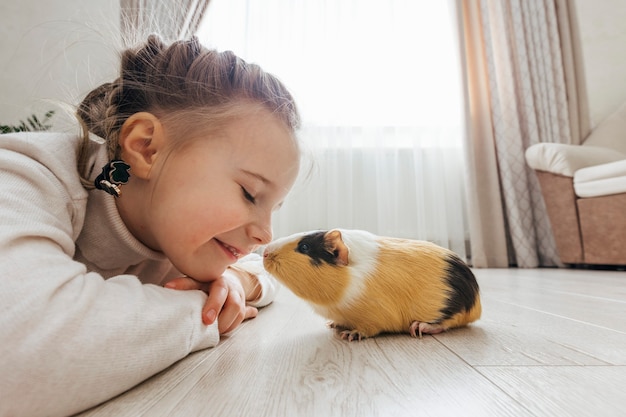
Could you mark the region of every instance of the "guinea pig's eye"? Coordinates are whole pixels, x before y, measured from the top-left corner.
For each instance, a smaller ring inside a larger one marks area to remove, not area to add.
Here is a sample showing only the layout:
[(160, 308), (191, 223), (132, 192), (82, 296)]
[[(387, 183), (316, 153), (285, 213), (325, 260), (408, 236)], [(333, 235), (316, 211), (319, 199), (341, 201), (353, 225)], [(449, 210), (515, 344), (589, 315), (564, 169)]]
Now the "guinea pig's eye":
[(301, 253), (306, 254), (309, 252), (310, 248), (308, 244), (304, 243), (300, 243), (298, 246), (297, 250)]

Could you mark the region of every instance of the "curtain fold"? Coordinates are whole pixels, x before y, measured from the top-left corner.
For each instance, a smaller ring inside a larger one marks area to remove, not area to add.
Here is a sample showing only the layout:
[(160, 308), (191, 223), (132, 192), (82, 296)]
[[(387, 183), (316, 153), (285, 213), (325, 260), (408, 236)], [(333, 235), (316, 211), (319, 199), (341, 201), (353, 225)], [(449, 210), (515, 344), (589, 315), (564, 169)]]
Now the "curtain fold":
[(463, 40), (461, 53), (466, 94), (465, 110), (467, 131), (465, 136), (468, 140), (466, 144), (467, 173), (466, 180), (467, 186), (469, 227), (471, 247), (471, 264), (476, 267), (500, 268), (509, 266), (503, 205), (501, 195), (492, 118), (489, 99), (489, 81), (487, 76), (485, 52), (482, 35), (479, 3), (474, 1), (461, 1), (458, 6), (462, 27)]
[(569, 0), (555, 0), (560, 39), (562, 47), (564, 66), (564, 74), (568, 99), (568, 111), (570, 122), (571, 144), (580, 144), (591, 132), (589, 105), (581, 43), (579, 26), (574, 3)]
[(202, 18), (208, 6), (210, 0), (171, 0), (167, 1), (153, 0), (120, 0), (121, 12), (121, 22), (122, 40), (126, 46), (132, 46), (146, 39), (148, 35), (155, 33), (168, 42), (188, 38), (195, 33)]
[[(513, 265), (521, 267), (554, 266), (560, 263), (537, 179), (525, 162), (524, 152), (532, 144), (541, 142), (578, 143), (588, 130), (588, 117), (575, 14), (572, 3), (558, 0), (538, 0), (531, 2), (520, 0), (461, 0), (460, 7), (462, 14), (460, 21), (466, 41), (464, 45), (464, 62), (466, 73), (467, 119), (470, 127), (467, 145), (470, 170), (469, 180), (470, 238), (473, 250), (479, 256), (473, 257), (473, 266), (486, 267)], [(487, 213), (494, 214), (494, 224), (485, 221)], [(493, 175), (499, 184), (485, 177)], [(506, 258), (502, 248), (508, 248)]]

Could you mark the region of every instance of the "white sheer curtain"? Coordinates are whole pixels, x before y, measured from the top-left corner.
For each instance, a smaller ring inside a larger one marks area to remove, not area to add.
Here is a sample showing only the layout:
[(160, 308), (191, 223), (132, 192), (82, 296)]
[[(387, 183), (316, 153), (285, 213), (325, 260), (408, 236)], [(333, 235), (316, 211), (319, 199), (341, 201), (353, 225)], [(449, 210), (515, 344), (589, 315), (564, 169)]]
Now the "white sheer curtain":
[(257, 63), (283, 80), (295, 96), (304, 119), (300, 135), (311, 166), (305, 164), (300, 180), (274, 220), (274, 232), (277, 237), (300, 231), (338, 227), (363, 229), (382, 235), (430, 240), (467, 257), (468, 230), (465, 209), (460, 73), (452, 2), (447, 1), (415, 0), (212, 0), (197, 33), (203, 42), (221, 50), (230, 49), (249, 61)]

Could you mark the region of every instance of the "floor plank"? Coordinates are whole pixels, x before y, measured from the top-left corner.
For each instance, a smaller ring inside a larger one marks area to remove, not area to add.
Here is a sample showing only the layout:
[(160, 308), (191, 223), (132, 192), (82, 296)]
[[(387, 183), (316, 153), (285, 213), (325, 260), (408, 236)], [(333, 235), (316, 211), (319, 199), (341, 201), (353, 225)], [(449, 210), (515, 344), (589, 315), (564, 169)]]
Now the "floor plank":
[[(584, 271), (574, 270), (570, 279), (561, 275), (562, 271), (557, 270), (547, 278), (536, 279), (535, 272), (529, 272), (522, 276), (518, 270), (505, 278), (493, 276), (493, 271), (479, 271), (480, 278), (479, 282), (483, 288), (488, 289), (487, 296), (516, 305), (534, 309), (559, 316), (626, 333), (626, 300), (622, 294), (626, 293), (624, 282), (626, 278), (626, 272), (604, 271)], [(602, 273), (608, 274), (601, 279), (593, 278)]]
[(610, 329), (552, 314), (499, 301), (496, 297), (486, 296), (483, 302), (485, 306), (481, 320), (464, 329), (453, 330), (435, 337), (470, 364), (477, 365), (626, 365), (626, 334)]
[(194, 354), (124, 394), (87, 412), (82, 416), (222, 416), (245, 415), (274, 416), (553, 416), (622, 415), (626, 405), (626, 326), (626, 272), (555, 269), (522, 270), (518, 269), (488, 270), (474, 270), (482, 290), (483, 318), (470, 326), (417, 340), (405, 335), (389, 335), (351, 343), (339, 339), (325, 324), (325, 319), (316, 315), (308, 305), (283, 288), (274, 303), (261, 311), (258, 317), (243, 324), (217, 346)]
[(623, 386), (626, 381), (626, 367), (622, 366), (567, 367), (493, 367), (479, 368), (480, 372), (511, 396), (530, 410), (533, 414), (541, 416), (587, 416), (620, 417), (625, 416), (626, 400), (626, 391)]
[(475, 273), (479, 278), (483, 286), (487, 286), (492, 290), (499, 289), (511, 294), (515, 293), (517, 288), (536, 293), (549, 291), (562, 294), (565, 298), (570, 294), (577, 294), (583, 296), (587, 296), (591, 299), (595, 298), (626, 302), (626, 272), (609, 270), (605, 271), (581, 269), (562, 269), (552, 268), (524, 269), (511, 268), (507, 269), (474, 269)]
[[(231, 359), (213, 368), (198, 367), (195, 371), (204, 375), (192, 387), (179, 385), (169, 394), (168, 398), (149, 411), (149, 415), (166, 416), (174, 410), (181, 415), (192, 415), (331, 416), (412, 416), (417, 414), (427, 416), (465, 415), (470, 416), (512, 416), (526, 414), (526, 410), (490, 383), (481, 375), (432, 337), (417, 340), (404, 335), (393, 335), (351, 343), (339, 339), (329, 330), (321, 327), (316, 331), (309, 330), (304, 334), (294, 329), (276, 340), (271, 345), (255, 346), (251, 344), (232, 345)], [(252, 373), (248, 372), (251, 368), (263, 363), (268, 365)]]

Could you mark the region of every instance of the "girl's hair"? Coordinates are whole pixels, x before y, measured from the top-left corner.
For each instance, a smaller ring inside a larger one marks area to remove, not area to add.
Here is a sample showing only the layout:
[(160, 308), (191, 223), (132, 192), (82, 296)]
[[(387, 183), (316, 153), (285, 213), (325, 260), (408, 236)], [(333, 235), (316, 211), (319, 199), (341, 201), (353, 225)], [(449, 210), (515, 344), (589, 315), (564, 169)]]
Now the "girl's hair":
[(119, 138), (120, 130), (126, 119), (135, 113), (145, 111), (154, 114), (176, 130), (176, 140), (182, 141), (199, 128), (211, 130), (218, 129), (234, 117), (243, 116), (243, 104), (250, 104), (267, 109), (279, 118), (293, 133), (300, 127), (300, 118), (293, 98), (283, 84), (275, 77), (254, 64), (247, 63), (230, 51), (220, 52), (203, 47), (196, 37), (166, 45), (155, 35), (151, 35), (145, 44), (137, 48), (124, 51), (121, 58), (121, 73), (119, 78), (112, 82), (103, 84), (89, 93), (80, 104), (77, 110), (77, 116), (83, 128), (83, 145), (79, 153), (78, 167), (85, 188), (94, 188), (86, 176), (90, 132), (106, 140), (109, 159), (120, 158)]

